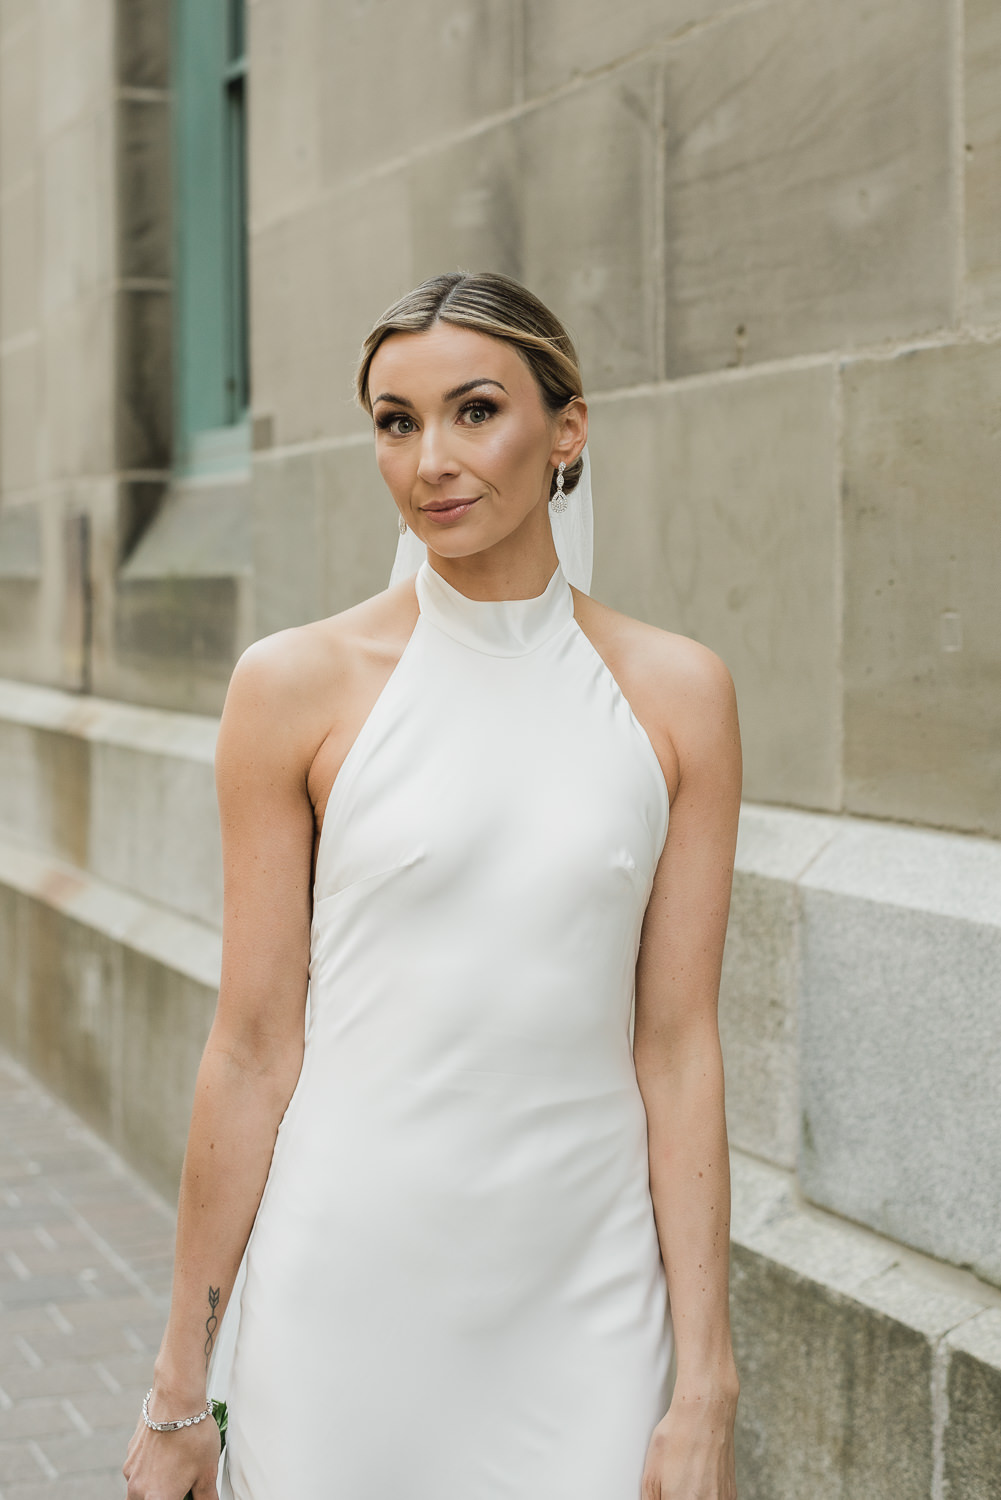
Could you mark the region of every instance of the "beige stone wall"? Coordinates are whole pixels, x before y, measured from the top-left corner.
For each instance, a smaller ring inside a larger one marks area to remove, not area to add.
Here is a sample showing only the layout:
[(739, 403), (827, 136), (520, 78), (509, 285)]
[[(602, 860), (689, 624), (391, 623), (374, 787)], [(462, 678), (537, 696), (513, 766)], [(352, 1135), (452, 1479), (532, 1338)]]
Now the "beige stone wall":
[(218, 528), (215, 509), (207, 504), (193, 528), (198, 561), (159, 554), (128, 569), (150, 519), (168, 507), (171, 452), (171, 266), (168, 0), (26, 0), (0, 6), (0, 674), (146, 702), (207, 709), (219, 707), (236, 652), (250, 634), (241, 592), (247, 506), (235, 545), (202, 547), (202, 533)]
[(622, 609), (704, 640), (724, 655), (738, 683), (751, 799), (1001, 834), (1001, 592), (994, 585), (1000, 510), (996, 429), (1001, 368), (1001, 20), (994, 0), (848, 0), (835, 7), (799, 0), (728, 4), (723, 0), (631, 0), (614, 7), (554, 0), (452, 0), (423, 7), (419, 27), (404, 4), (351, 6), (259, 0), (251, 7), (253, 383), (258, 439), (253, 486), (257, 628), (261, 633), (346, 604), (384, 585), (395, 546), (394, 516), (351, 396), (352, 362), (369, 323), (390, 300), (425, 276), (458, 267), (499, 269), (523, 279), (565, 318), (579, 341), (591, 403), (598, 534), (593, 593)]

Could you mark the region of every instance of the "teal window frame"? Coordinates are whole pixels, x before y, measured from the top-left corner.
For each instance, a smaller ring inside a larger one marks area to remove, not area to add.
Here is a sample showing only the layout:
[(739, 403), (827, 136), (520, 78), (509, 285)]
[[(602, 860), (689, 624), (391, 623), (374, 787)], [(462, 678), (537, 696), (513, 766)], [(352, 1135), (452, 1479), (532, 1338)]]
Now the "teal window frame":
[(172, 110), (174, 243), (174, 471), (181, 477), (230, 472), (248, 467), (250, 456), (246, 137), (247, 125), (247, 68), (244, 0), (172, 0)]

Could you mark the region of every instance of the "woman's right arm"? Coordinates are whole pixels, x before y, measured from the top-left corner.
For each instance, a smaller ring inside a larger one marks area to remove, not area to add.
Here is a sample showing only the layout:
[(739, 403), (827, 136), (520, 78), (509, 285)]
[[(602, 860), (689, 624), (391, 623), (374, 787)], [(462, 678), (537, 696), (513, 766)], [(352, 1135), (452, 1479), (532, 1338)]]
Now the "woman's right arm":
[[(199, 1067), (179, 1193), (176, 1247), (170, 1312), (155, 1368), (149, 1409), (152, 1420), (175, 1420), (205, 1408), (208, 1361), (265, 1186), (279, 1125), (298, 1079), (302, 1063), (311, 913), (313, 813), (305, 781), (312, 753), (302, 712), (302, 685), (288, 666), (288, 643), (275, 636), (248, 649), (235, 668), (221, 719), (216, 756), (216, 780), (223, 850), (224, 902), (222, 972), (216, 1013)], [(191, 1486), (196, 1500), (213, 1500), (220, 1437), (212, 1420), (165, 1435), (148, 1429), (140, 1417), (124, 1466), (130, 1500), (154, 1495), (180, 1500)]]

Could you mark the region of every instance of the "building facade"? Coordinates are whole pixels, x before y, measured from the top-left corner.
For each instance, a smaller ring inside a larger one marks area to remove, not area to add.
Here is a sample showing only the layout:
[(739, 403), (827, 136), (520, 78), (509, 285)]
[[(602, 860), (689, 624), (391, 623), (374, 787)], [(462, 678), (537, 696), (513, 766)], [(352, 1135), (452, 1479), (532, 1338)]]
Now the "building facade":
[(717, 649), (737, 682), (745, 752), (745, 799), (721, 1003), (734, 1183), (733, 1295), (741, 1390), (741, 1500), (987, 1500), (1001, 1470), (1001, 419), (1001, 13), (996, 0), (690, 0), (427, 0), (3, 0), (0, 35), (0, 1039), (168, 1192), (176, 1185), (194, 1076), (218, 984), (221, 890), (212, 769), (215, 721), (236, 656), (255, 637), (341, 609), (386, 586), (397, 540), (395, 510), (375, 467), (370, 422), (351, 399), (359, 343), (382, 308), (426, 276), (454, 268), (501, 270), (527, 283), (564, 318), (579, 343), (590, 410), (595, 509), (595, 597)]

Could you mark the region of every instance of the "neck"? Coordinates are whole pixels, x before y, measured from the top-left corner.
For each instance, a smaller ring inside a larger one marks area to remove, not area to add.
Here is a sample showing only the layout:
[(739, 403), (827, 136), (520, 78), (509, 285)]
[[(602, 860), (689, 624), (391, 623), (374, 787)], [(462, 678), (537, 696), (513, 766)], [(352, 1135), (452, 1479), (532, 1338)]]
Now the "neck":
[(532, 511), (517, 531), (484, 549), (464, 556), (452, 557), (437, 553), (429, 542), (427, 554), (430, 567), (456, 589), (472, 599), (501, 600), (534, 598), (544, 591), (558, 563), (558, 556), (552, 534), (547, 502)]

